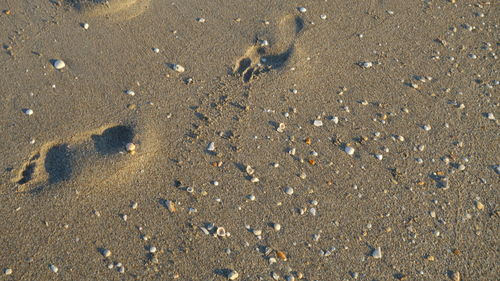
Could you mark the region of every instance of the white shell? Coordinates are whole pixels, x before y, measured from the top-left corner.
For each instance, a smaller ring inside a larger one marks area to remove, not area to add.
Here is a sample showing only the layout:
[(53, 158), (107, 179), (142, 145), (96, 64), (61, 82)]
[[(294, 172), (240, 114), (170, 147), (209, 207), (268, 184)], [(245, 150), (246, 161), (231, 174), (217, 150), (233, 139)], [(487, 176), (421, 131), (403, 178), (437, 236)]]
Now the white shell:
[(224, 237), (226, 236), (226, 232), (224, 228), (225, 227), (218, 227), (216, 231), (217, 236)]
[(319, 127), (323, 125), (323, 122), (320, 120), (314, 120), (313, 125), (317, 127)]
[(185, 72), (185, 68), (182, 66), (178, 64), (173, 64), (172, 67), (173, 70), (177, 72), (181, 73)]
[(136, 150), (136, 145), (132, 143), (127, 143), (126, 146), (126, 151), (128, 152), (132, 152)]
[(58, 271), (58, 270), (57, 266), (56, 266), (52, 264), (51, 265), (50, 263), (49, 268), (52, 272), (57, 273)]
[(227, 278), (230, 280), (236, 280), (239, 276), (238, 272), (237, 272), (233, 270), (228, 274)]
[(380, 247), (377, 247), (372, 253), (372, 257), (373, 257), (377, 259), (383, 258), (382, 257), (382, 252)]
[(57, 59), (59, 60), (55, 60), (53, 63), (54, 68), (58, 70), (63, 69), (66, 65), (64, 61)]
[(347, 154), (352, 155), (354, 154), (355, 150), (355, 149), (349, 146), (346, 146), (345, 149), (344, 149)]
[(210, 142), (207, 147), (207, 151), (215, 151), (215, 146), (214, 142)]

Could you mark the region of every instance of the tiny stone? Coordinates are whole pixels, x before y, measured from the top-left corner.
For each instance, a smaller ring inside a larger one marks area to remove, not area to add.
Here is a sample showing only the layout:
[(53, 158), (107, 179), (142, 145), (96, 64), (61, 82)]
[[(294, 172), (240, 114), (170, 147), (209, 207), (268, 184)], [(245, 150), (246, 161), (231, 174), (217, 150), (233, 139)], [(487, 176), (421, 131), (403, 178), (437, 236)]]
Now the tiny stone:
[(154, 246), (150, 246), (148, 249), (149, 252), (151, 253), (155, 253), (157, 250), (158, 249)]
[(131, 96), (135, 96), (135, 92), (131, 90), (126, 90), (125, 92), (126, 94)]
[(487, 113), (486, 115), (489, 120), (495, 120), (496, 119), (493, 113)]
[(27, 109), (23, 110), (26, 115), (28, 115), (28, 116), (33, 114), (34, 113), (32, 109)]
[(64, 68), (66, 66), (64, 61), (57, 59), (59, 60), (55, 60), (53, 63), (54, 68), (58, 70), (60, 70)]
[(383, 258), (382, 257), (382, 252), (380, 247), (377, 247), (372, 253), (372, 257), (373, 257), (377, 259)]
[(52, 272), (57, 273), (58, 271), (58, 270), (57, 266), (56, 266), (52, 264), (51, 265), (50, 263), (49, 268)]
[(373, 66), (373, 63), (371, 62), (362, 62), (358, 64), (363, 68), (369, 68)]
[(174, 71), (181, 73), (185, 72), (185, 68), (182, 66), (178, 64), (174, 64), (171, 66)]
[(348, 155), (353, 155), (355, 151), (355, 149), (349, 146), (346, 146), (344, 150)]
[(251, 201), (253, 201), (257, 198), (255, 196), (251, 194), (252, 195), (248, 195), (247, 198)]
[(215, 146), (214, 142), (211, 142), (208, 144), (207, 151), (215, 151)]
[(157, 48), (154, 48), (152, 49), (154, 53), (158, 53), (161, 51)]
[(125, 149), (126, 147), (126, 151), (130, 153), (134, 152), (136, 149), (136, 145), (133, 143), (127, 143)]
[(289, 187), (285, 187), (284, 190), (285, 193), (289, 195), (292, 195), (294, 192), (293, 188)]
[(475, 201), (476, 208), (479, 210), (483, 210), (484, 208), (484, 204), (479, 201)]
[(317, 127), (319, 127), (323, 125), (323, 122), (320, 120), (314, 120), (313, 125)]
[(277, 232), (279, 232), (281, 229), (281, 225), (278, 223), (273, 223), (273, 229)]
[(205, 18), (200, 18), (202, 17), (198, 18), (197, 17), (197, 21), (201, 23), (205, 23), (206, 22)]
[(308, 10), (304, 7), (300, 7), (298, 8), (297, 8), (299, 12), (304, 13)]
[(5, 268), (7, 269), (4, 269), (4, 274), (7, 275), (11, 275), (13, 272), (13, 270), (9, 268)]
[(85, 30), (88, 30), (89, 26), (89, 24), (87, 23), (83, 23), (82, 26)]
[(326, 20), (327, 19), (327, 15), (323, 14), (321, 16), (320, 14), (320, 18), (323, 20)]
[(103, 249), (102, 251), (102, 255), (105, 257), (107, 257), (111, 256), (111, 251), (108, 249)]
[(454, 273), (453, 271), (450, 275), (450, 279), (454, 281), (460, 281), (461, 279), (461, 277), (460, 272), (456, 271)]
[(236, 280), (239, 276), (238, 272), (234, 271), (236, 270), (231, 270), (228, 275), (227, 278), (230, 280)]

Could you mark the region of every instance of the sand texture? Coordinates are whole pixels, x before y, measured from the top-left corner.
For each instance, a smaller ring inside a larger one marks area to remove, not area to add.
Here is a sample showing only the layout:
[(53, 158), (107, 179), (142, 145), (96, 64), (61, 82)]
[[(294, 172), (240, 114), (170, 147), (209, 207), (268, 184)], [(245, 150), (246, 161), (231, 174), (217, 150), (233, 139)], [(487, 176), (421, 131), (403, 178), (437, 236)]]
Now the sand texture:
[(348, 280), (499, 280), (499, 245), (500, 130), (498, 49), (500, 45), (500, 1), (463, 0), (368, 0), (364, 1), (332, 0), (209, 0), (164, 1), (160, 0), (0, 0), (0, 280), (314, 280), (325, 281)]

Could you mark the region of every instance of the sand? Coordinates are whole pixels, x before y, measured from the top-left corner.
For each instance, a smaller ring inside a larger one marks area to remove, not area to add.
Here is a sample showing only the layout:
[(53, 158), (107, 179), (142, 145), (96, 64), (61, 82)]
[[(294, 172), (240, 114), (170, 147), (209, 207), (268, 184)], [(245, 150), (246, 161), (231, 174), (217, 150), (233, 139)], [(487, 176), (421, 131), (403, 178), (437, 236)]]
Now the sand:
[[(499, 4), (495, 1), (397, 1), (267, 1), (137, 0), (81, 1), (43, 0), (21, 1), (5, 0), (0, 3), (0, 85), (0, 168), (0, 280), (240, 280), (498, 280), (499, 238), (498, 186), (500, 173), (498, 88)], [(135, 154), (126, 152), (127, 142), (136, 144)], [(54, 60), (63, 60), (66, 67), (56, 70)], [(182, 65), (184, 72), (175, 71), (172, 65)]]

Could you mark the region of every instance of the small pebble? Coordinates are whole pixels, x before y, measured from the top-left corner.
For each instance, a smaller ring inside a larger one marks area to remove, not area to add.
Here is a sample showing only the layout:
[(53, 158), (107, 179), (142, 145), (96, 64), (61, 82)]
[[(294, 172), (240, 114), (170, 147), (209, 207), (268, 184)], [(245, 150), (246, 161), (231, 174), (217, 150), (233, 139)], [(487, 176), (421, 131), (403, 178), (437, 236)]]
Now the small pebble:
[(496, 119), (493, 113), (487, 113), (486, 115), (487, 119), (491, 120), (495, 120)]
[(355, 151), (356, 150), (352, 147), (348, 146), (346, 146), (344, 150), (348, 155), (353, 155)]
[(201, 23), (205, 23), (206, 21), (206, 19), (204, 18), (200, 18), (202, 17), (196, 19), (196, 20)]
[(323, 20), (326, 20), (327, 19), (327, 15), (323, 14), (321, 16), (320, 14), (320, 18)]
[(152, 49), (154, 53), (158, 53), (161, 51), (157, 48), (154, 48)]
[(66, 65), (64, 61), (58, 59), (59, 60), (55, 60), (53, 63), (54, 68), (58, 70), (59, 70), (63, 69)]
[(285, 193), (289, 195), (292, 195), (294, 192), (293, 188), (289, 187), (285, 187), (284, 190)]
[(369, 68), (373, 66), (373, 63), (371, 62), (362, 62), (358, 64), (363, 68)]
[(58, 267), (52, 264), (51, 265), (50, 263), (49, 268), (52, 272), (57, 273), (58, 271)]
[(215, 151), (215, 146), (214, 142), (210, 142), (207, 147), (207, 151)]
[(461, 279), (461, 277), (460, 272), (456, 271), (452, 272), (450, 275), (450, 279), (454, 281), (460, 281)]
[(11, 275), (13, 272), (13, 270), (9, 268), (5, 268), (7, 269), (4, 269), (4, 274), (7, 275)]
[(88, 30), (89, 28), (89, 24), (87, 23), (83, 23), (82, 26), (85, 30)]
[(298, 8), (297, 8), (299, 12), (304, 13), (308, 10), (304, 7), (300, 7)]
[(130, 96), (135, 96), (135, 92), (131, 90), (126, 90), (125, 93), (126, 94)]
[(110, 257), (112, 253), (111, 252), (109, 249), (103, 249), (102, 251), (102, 255), (105, 257)]
[(173, 64), (172, 67), (173, 70), (177, 72), (181, 73), (185, 72), (185, 68), (181, 65), (177, 64)]
[(476, 208), (479, 210), (483, 210), (484, 209), (484, 205), (483, 203), (479, 201), (475, 201)]
[(378, 259), (382, 258), (382, 252), (380, 247), (377, 247), (372, 253), (372, 257), (376, 259)]
[(153, 253), (157, 252), (157, 248), (154, 246), (149, 246), (148, 250), (150, 252), (148, 253)]
[(32, 115), (34, 113), (32, 109), (27, 109), (23, 110), (24, 113), (29, 116), (30, 115)]
[(129, 153), (131, 153), (135, 152), (136, 148), (136, 145), (133, 143), (127, 143), (125, 149), (126, 147), (126, 151)]
[(278, 223), (273, 223), (273, 229), (277, 232), (279, 232), (281, 229), (281, 225)]
[(238, 272), (234, 270), (231, 270), (228, 274), (227, 278), (230, 280), (236, 280), (239, 276)]
[(320, 120), (314, 120), (313, 125), (317, 127), (319, 127), (323, 125), (323, 122)]

